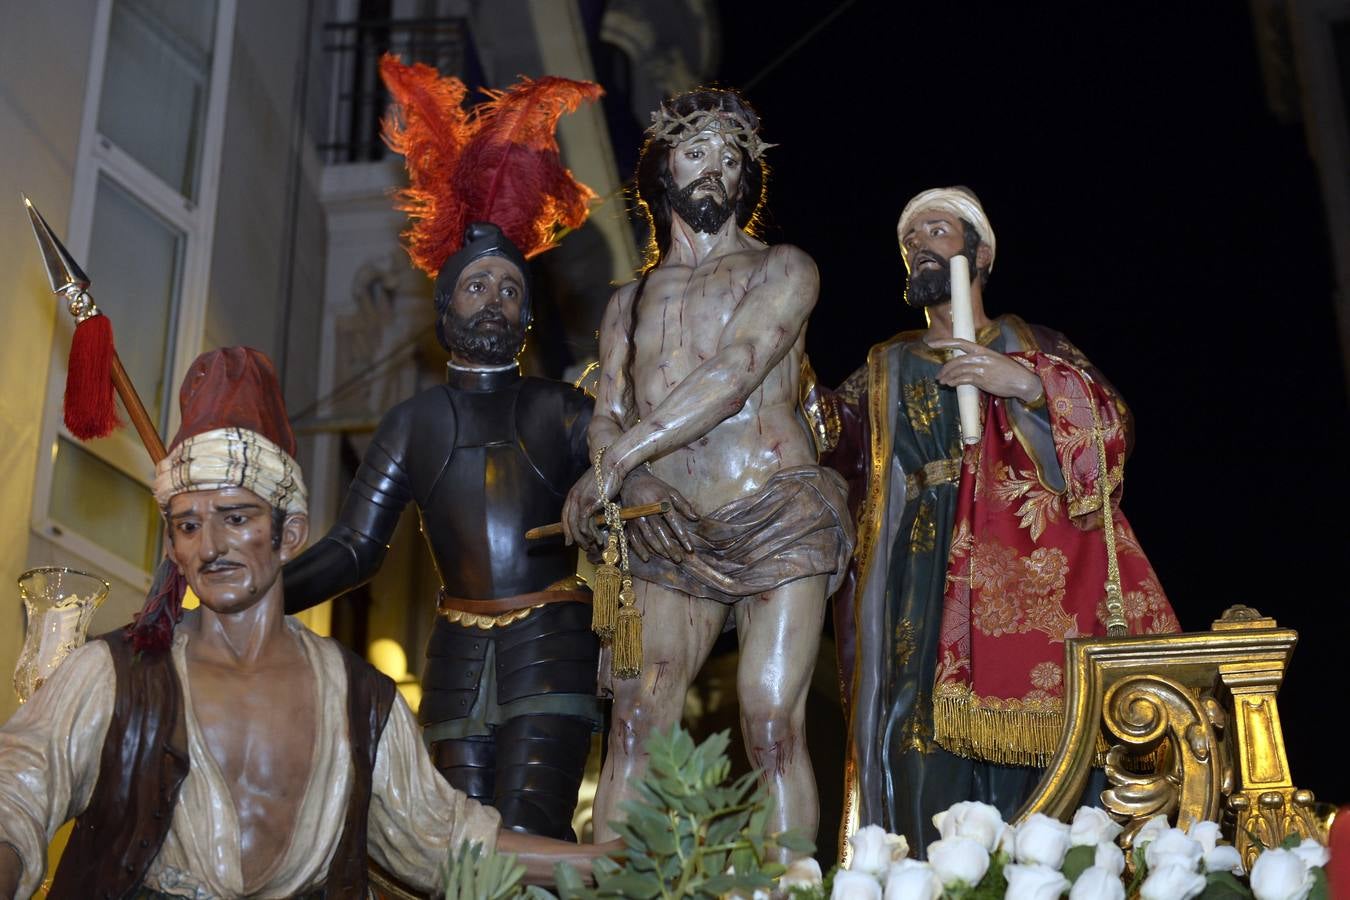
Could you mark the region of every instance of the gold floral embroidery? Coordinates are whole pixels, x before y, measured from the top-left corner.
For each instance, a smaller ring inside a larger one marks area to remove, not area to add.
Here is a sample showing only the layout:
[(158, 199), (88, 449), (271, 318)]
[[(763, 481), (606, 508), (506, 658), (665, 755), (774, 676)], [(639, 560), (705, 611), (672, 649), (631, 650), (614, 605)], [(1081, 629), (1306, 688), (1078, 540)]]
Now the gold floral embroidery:
[(903, 669), (911, 658), (916, 647), (915, 636), (915, 627), (909, 619), (901, 619), (896, 625), (894, 631), (894, 654), (896, 661), (896, 667)]
[(1010, 593), (984, 593), (973, 610), (973, 620), (975, 627), (985, 634), (995, 636), (1016, 633), (1025, 629), (1021, 627), (1022, 611), (1015, 597)]
[(925, 754), (932, 752), (932, 727), (929, 721), (932, 707), (925, 692), (918, 692), (913, 710), (902, 726), (902, 748)]
[(1057, 548), (1039, 547), (1027, 557), (1023, 558), (1024, 577), (1023, 584), (1028, 591), (1043, 596), (1060, 593), (1064, 590), (1069, 569), (1068, 562), (1063, 552)]
[[(1155, 576), (1151, 574), (1141, 580), (1134, 590), (1125, 591), (1123, 595), (1125, 614), (1131, 634), (1164, 634), (1179, 631), (1179, 625)], [(1100, 623), (1105, 626), (1107, 614), (1105, 596), (1098, 603), (1096, 614)]]
[[(1053, 661), (1044, 661), (1035, 665), (1030, 672), (1030, 681), (1038, 689), (1051, 695), (1061, 694), (1063, 686), (1063, 674), (1062, 667)], [(1023, 700), (1032, 699), (1030, 695), (1026, 695)]]
[(908, 420), (916, 433), (928, 433), (940, 413), (940, 401), (936, 383), (930, 379), (922, 379), (911, 384), (902, 385), (902, 393)]
[(1058, 495), (1044, 488), (1036, 474), (1030, 471), (1015, 472), (1009, 465), (998, 466), (991, 496), (1008, 507), (1021, 498), (1022, 503), (1016, 510), (1020, 527), (1028, 529), (1033, 541), (1039, 539), (1048, 523), (1057, 521), (1060, 507)]
[(967, 521), (961, 519), (953, 535), (949, 551), (949, 560), (954, 560), (969, 554), (974, 544), (974, 536)]
[(972, 610), (972, 625), (982, 633), (990, 636), (1035, 631), (1044, 632), (1053, 642), (1080, 635), (1076, 617), (1064, 609), (1063, 604), (1069, 567), (1067, 558), (1059, 548), (1041, 547), (1022, 558), (1014, 548), (994, 542), (977, 544), (971, 554), (971, 587), (981, 593)]
[(936, 545), (936, 526), (933, 507), (929, 498), (926, 495), (921, 503), (911, 530), (910, 541), (910, 554), (918, 554), (932, 552)]

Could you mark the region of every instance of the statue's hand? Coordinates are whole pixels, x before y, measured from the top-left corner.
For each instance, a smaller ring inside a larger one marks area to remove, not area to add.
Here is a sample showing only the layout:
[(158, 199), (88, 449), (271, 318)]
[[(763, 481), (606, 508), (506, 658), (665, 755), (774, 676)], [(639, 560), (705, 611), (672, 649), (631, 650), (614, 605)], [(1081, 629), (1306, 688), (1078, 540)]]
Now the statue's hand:
[(679, 492), (644, 468), (638, 468), (625, 479), (621, 493), (623, 506), (643, 505), (664, 500), (671, 502), (671, 512), (662, 515), (641, 517), (626, 524), (630, 547), (645, 563), (653, 553), (677, 563), (683, 562), (685, 552), (692, 552), (693, 548), (689, 532), (690, 525), (698, 519), (697, 513), (686, 499)]
[(588, 550), (595, 548), (599, 541), (593, 526), (592, 517), (599, 507), (596, 482), (592, 472), (587, 471), (580, 477), (567, 496), (562, 510), (562, 524), (566, 544), (576, 543)]
[(971, 384), (992, 395), (1006, 398), (1013, 397), (1030, 404), (1043, 395), (1043, 385), (1036, 374), (1007, 355), (973, 342), (953, 338), (929, 340), (928, 345), (936, 349), (960, 349), (965, 354), (949, 360), (939, 370), (936, 377), (939, 383), (950, 386)]
[[(571, 490), (564, 504), (562, 518), (565, 541), (570, 544), (574, 542), (589, 550), (599, 546), (599, 536), (593, 521), (594, 515), (601, 510), (601, 500), (609, 500), (616, 496), (623, 478), (616, 469), (602, 462), (602, 483), (598, 486), (594, 470), (590, 469), (583, 473)], [(604, 494), (599, 493), (603, 486)]]

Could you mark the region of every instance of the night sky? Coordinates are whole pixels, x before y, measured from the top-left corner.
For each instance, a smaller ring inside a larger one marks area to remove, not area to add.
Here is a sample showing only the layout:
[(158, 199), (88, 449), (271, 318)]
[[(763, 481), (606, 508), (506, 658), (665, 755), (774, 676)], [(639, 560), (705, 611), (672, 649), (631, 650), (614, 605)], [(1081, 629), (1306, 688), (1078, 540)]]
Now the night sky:
[[(1280, 702), (1295, 782), (1327, 800), (1350, 802), (1350, 783), (1329, 739), (1330, 717), (1342, 713), (1346, 586), (1346, 384), (1334, 329), (1329, 237), (1301, 124), (1281, 124), (1266, 106), (1248, 4), (1130, 4), (1113, 14), (1086, 3), (1039, 10), (1028, 4), (919, 4), (858, 0), (747, 92), (772, 143), (767, 240), (798, 244), (818, 261), (823, 287), (808, 332), (808, 351), (824, 383), (836, 384), (863, 362), (868, 346), (923, 321), (902, 303), (903, 270), (893, 231), (902, 204), (920, 189), (962, 182), (979, 193), (998, 238), (998, 258), (984, 301), (991, 316), (1008, 311), (1062, 331), (1106, 373), (1133, 408), (1138, 426), (1122, 504), (1187, 630), (1202, 630), (1233, 602), (1253, 605), (1302, 635)], [(720, 84), (743, 87), (838, 5), (788, 3), (723, 2)]]

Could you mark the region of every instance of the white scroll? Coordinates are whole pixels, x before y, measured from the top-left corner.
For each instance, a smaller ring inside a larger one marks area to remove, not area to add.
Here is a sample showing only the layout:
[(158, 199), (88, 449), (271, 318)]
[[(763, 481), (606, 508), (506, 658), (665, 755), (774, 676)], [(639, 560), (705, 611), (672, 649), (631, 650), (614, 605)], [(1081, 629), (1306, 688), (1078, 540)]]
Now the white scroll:
[[(964, 255), (956, 254), (950, 259), (951, 307), (953, 334), (955, 338), (972, 342), (976, 340), (970, 289), (971, 280), (968, 260)], [(959, 385), (956, 387), (962, 440), (966, 444), (977, 444), (981, 439), (980, 407), (982, 402), (980, 389), (974, 385)], [(953, 355), (964, 355), (958, 349)]]

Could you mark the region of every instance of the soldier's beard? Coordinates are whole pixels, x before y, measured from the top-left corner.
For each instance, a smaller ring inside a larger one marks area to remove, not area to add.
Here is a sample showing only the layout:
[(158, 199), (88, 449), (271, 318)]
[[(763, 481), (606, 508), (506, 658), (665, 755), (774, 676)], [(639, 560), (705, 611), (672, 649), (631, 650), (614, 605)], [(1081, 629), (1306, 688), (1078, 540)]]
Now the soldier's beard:
[[(721, 182), (715, 177), (709, 176), (693, 181), (682, 189), (674, 187), (673, 180), (668, 184), (668, 195), (672, 211), (689, 226), (702, 233), (713, 234), (717, 232), (732, 214), (734, 210), (732, 202), (719, 202), (714, 196), (705, 196), (696, 200), (692, 196), (695, 191), (708, 184), (714, 184), (721, 188)], [(721, 199), (726, 200), (725, 193)]]
[[(513, 361), (523, 349), (525, 338), (525, 328), (518, 322), (512, 323), (497, 309), (488, 307), (481, 310), (466, 318), (447, 311), (444, 331), (450, 351), (474, 363), (482, 365), (504, 365)], [(501, 327), (491, 328), (484, 327), (495, 322)]]

